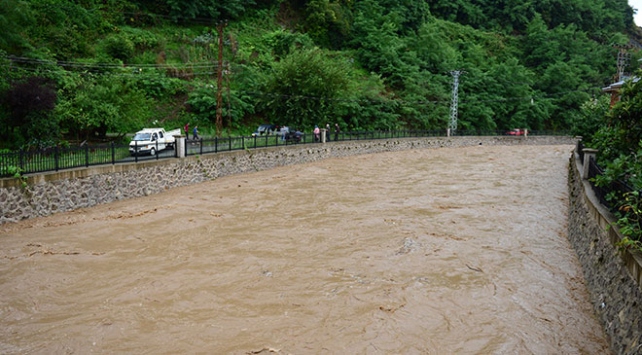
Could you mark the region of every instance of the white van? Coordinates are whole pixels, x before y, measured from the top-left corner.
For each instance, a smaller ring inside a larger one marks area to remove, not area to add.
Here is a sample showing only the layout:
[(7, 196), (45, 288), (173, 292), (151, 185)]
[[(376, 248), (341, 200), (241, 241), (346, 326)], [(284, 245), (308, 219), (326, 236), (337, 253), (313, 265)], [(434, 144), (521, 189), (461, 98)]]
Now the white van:
[(177, 129), (169, 131), (166, 131), (162, 128), (145, 128), (135, 133), (129, 145), (129, 151), (131, 155), (146, 154), (154, 155), (159, 151), (167, 149), (174, 149), (175, 145), (175, 136), (181, 135), (181, 130)]

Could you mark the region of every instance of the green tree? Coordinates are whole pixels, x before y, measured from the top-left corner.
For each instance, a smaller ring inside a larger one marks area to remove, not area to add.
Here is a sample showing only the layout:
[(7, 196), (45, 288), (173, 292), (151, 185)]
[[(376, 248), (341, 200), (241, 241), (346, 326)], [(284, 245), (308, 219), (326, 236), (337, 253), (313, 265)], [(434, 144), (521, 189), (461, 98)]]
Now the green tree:
[[(595, 178), (595, 184), (611, 190), (606, 197), (617, 219), (616, 224), (625, 238), (621, 241), (620, 246), (642, 250), (642, 209), (640, 195), (642, 188), (642, 123), (640, 119), (642, 112), (642, 82), (636, 79), (626, 81), (620, 93), (620, 99), (606, 115), (600, 116), (601, 122), (592, 117), (584, 121), (586, 125), (600, 126), (595, 134), (588, 136), (585, 145), (600, 150), (597, 155), (598, 163), (604, 171)], [(613, 186), (622, 186), (622, 181), (631, 188), (633, 192), (623, 192), (619, 189), (612, 189)], [(586, 111), (598, 114), (604, 109), (594, 107)], [(637, 71), (637, 79), (642, 75), (642, 71)], [(605, 99), (602, 106), (607, 103)]]
[(310, 49), (314, 48), (314, 43), (310, 37), (306, 34), (286, 31), (281, 28), (262, 37), (268, 45), (272, 48), (274, 56), (278, 60), (285, 57), (297, 49)]
[(100, 75), (98, 76), (87, 76), (61, 91), (62, 96), (59, 104), (56, 108), (56, 115), (60, 121), (60, 125), (67, 134), (77, 139), (105, 139), (108, 132), (119, 133), (134, 132), (153, 120), (159, 120), (151, 109), (152, 104), (143, 91), (137, 88), (134, 82), (126, 80), (122, 77), (114, 76)]
[[(630, 79), (625, 83), (620, 94), (620, 98), (609, 113), (607, 124), (609, 128), (615, 133), (615, 137), (610, 137), (612, 141), (601, 143), (610, 146), (609, 150), (610, 154), (604, 156), (605, 159), (611, 161), (621, 155), (630, 155), (636, 153), (639, 145), (642, 140), (642, 122), (639, 121), (642, 114), (642, 82), (638, 79)], [(642, 71), (637, 71), (638, 78), (642, 75)]]
[(100, 31), (109, 25), (102, 22), (98, 11), (93, 11), (71, 1), (57, 0), (34, 0), (29, 2), (31, 11), (37, 24), (25, 28), (24, 30), (27, 35), (32, 46), (37, 47), (47, 47), (51, 52), (54, 58), (61, 60), (66, 60), (74, 57), (87, 55), (91, 53), (92, 42)]
[[(402, 89), (405, 80), (411, 72), (416, 71), (412, 63), (404, 60), (405, 52), (410, 49), (407, 45), (407, 38), (399, 35), (400, 24), (399, 19), (394, 13), (386, 13), (387, 9), (372, 0), (365, 0), (358, 3), (355, 7), (355, 20), (353, 26), (351, 46), (355, 49), (358, 62), (367, 70), (379, 74), (385, 80), (386, 84), (395, 89)], [(415, 57), (414, 53), (408, 55)]]
[(210, 19), (214, 21), (229, 20), (238, 18), (251, 6), (255, 3), (253, 0), (228, 0), (224, 1), (210, 0), (164, 0), (160, 2), (166, 6), (161, 6), (161, 9), (166, 7), (169, 11), (169, 15), (177, 22), (185, 20), (189, 20), (199, 18), (203, 18)]
[(544, 126), (555, 129), (568, 129), (579, 113), (581, 105), (597, 93), (604, 82), (604, 74), (609, 72), (615, 57), (615, 49), (606, 46), (602, 46), (589, 38), (585, 32), (577, 30), (576, 25), (558, 26), (550, 32), (544, 22), (539, 16), (529, 26), (526, 34), (521, 40), (520, 46), (523, 51), (522, 58), (526, 66), (530, 67), (538, 78), (534, 84), (534, 88), (537, 92), (541, 92), (545, 99), (552, 105), (547, 111), (551, 116), (544, 118)]
[(50, 81), (45, 78), (39, 77), (29, 77), (24, 82), (15, 82), (5, 94), (4, 101), (9, 110), (10, 114), (7, 118), (6, 124), (9, 131), (14, 133), (18, 137), (20, 143), (33, 143), (39, 145), (43, 142), (48, 141), (56, 142), (59, 137), (59, 132), (57, 124), (52, 118), (52, 112), (56, 106), (57, 96), (55, 89)]
[(268, 80), (264, 92), (269, 93), (264, 98), (265, 111), (274, 122), (297, 127), (304, 129), (333, 119), (333, 112), (335, 101), (341, 99), (349, 84), (349, 66), (345, 60), (333, 59), (320, 50), (303, 50), (294, 52), (279, 62), (274, 64), (273, 74)]
[(409, 38), (412, 42), (411, 46), (415, 48), (423, 69), (427, 70), (434, 74), (445, 73), (457, 69), (462, 61), (462, 56), (453, 45), (443, 20), (433, 20), (423, 25), (420, 29), (417, 36)]
[(589, 142), (593, 141), (593, 137), (603, 126), (608, 113), (610, 109), (610, 97), (606, 95), (601, 95), (586, 102), (581, 106), (581, 110), (571, 123), (571, 133), (575, 136), (582, 136), (584, 142)]
[(23, 36), (22, 30), (30, 27), (35, 24), (35, 18), (30, 8), (26, 2), (17, 0), (0, 0), (0, 33), (3, 33), (0, 37), (0, 49), (12, 54), (19, 54), (24, 50), (30, 47), (28, 39)]
[(349, 20), (351, 19), (351, 14), (347, 6), (342, 6), (342, 1), (318, 0), (310, 0), (305, 7), (305, 21), (301, 24), (310, 37), (314, 39), (316, 43), (328, 48), (338, 49), (342, 48), (349, 32), (350, 28)]

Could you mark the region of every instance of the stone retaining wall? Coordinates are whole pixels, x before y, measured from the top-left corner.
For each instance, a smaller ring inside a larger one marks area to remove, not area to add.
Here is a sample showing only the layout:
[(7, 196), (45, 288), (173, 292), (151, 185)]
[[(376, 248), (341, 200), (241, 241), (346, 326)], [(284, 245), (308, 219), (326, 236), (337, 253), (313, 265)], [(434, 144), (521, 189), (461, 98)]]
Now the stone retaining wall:
[(642, 259), (638, 256), (625, 251), (619, 251), (615, 246), (621, 237), (616, 229), (608, 227), (614, 220), (610, 212), (603, 207), (595, 196), (589, 182), (581, 178), (582, 164), (575, 153), (569, 164), (569, 214), (568, 237), (576, 252), (580, 261), (595, 310), (610, 340), (612, 350), (617, 354), (642, 354), (642, 296), (640, 288), (640, 279)]
[(531, 136), (527, 138), (521, 137), (451, 137), (405, 138), (378, 140), (333, 142), (325, 144), (296, 145), (212, 154), (134, 163), (127, 163), (75, 169), (27, 176), (23, 179), (9, 178), (0, 180), (0, 224), (65, 211), (88, 207), (113, 201), (157, 193), (167, 189), (201, 182), (232, 174), (237, 174), (274, 168), (280, 166), (303, 163), (334, 157), (425, 148), (454, 147), (484, 144), (489, 145), (545, 144), (575, 144), (575, 139), (568, 137), (547, 137)]

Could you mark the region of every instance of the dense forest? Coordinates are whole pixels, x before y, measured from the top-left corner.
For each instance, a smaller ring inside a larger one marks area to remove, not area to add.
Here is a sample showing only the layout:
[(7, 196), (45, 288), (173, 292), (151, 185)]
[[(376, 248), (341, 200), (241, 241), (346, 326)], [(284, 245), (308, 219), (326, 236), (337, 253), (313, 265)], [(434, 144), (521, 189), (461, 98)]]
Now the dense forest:
[(12, 149), (115, 139), (145, 126), (181, 127), (188, 122), (211, 135), (249, 134), (259, 122), (287, 125), (308, 131), (316, 124), (338, 123), (347, 130), (445, 129), (448, 125), (455, 72), (459, 72), (458, 129), (482, 131), (506, 130), (518, 127), (540, 130), (567, 131), (587, 126), (587, 103), (604, 100), (601, 88), (616, 80), (618, 52), (626, 50), (628, 63), (622, 70), (633, 73), (640, 57), (630, 39), (639, 37), (628, 0), (159, 0), (0, 0), (0, 148)]

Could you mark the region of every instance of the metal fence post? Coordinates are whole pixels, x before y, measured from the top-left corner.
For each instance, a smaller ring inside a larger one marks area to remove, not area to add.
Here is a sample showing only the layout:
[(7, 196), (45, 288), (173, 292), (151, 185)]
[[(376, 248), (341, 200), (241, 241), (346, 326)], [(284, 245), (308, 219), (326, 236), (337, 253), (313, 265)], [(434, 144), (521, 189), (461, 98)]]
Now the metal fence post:
[(85, 158), (86, 156), (85, 163), (86, 167), (90, 166), (89, 165), (89, 145), (87, 144), (85, 144)]
[(23, 151), (21, 148), (19, 151), (19, 167), (21, 171), (21, 172), (25, 172), (24, 166), (24, 162)]
[(57, 145), (54, 149), (54, 155), (55, 171), (58, 171), (59, 169), (59, 164), (58, 147)]

